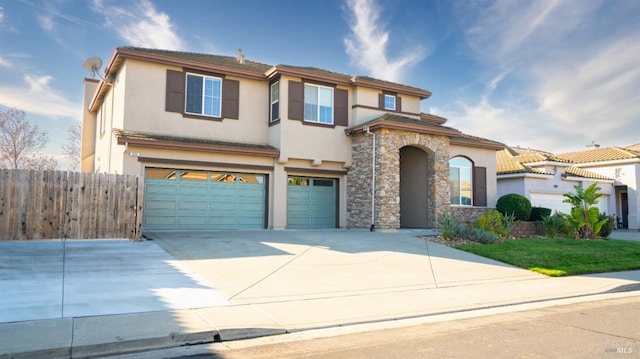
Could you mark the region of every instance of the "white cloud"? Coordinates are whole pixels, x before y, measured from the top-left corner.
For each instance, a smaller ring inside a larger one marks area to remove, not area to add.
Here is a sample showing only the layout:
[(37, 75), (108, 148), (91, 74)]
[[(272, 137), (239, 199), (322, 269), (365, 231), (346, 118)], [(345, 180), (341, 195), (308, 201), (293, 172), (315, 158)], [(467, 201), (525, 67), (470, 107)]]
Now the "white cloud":
[(404, 55), (394, 60), (388, 59), (387, 48), (389, 33), (380, 22), (380, 9), (374, 0), (347, 0), (347, 6), (350, 13), (350, 34), (344, 38), (344, 42), (347, 54), (356, 65), (366, 71), (370, 76), (390, 81), (398, 82), (402, 80), (405, 71), (422, 60), (425, 56), (425, 50), (417, 45), (413, 46), (413, 52)]
[(4, 106), (16, 108), (23, 110), (28, 113), (57, 117), (67, 117), (80, 118), (81, 114), (81, 106), (71, 102), (51, 88), (49, 82), (54, 78), (50, 76), (44, 76), (24, 75), (25, 86), (21, 87), (7, 86), (0, 86), (0, 103)]
[(160, 48), (174, 50), (181, 50), (185, 48), (182, 40), (175, 32), (170, 18), (166, 13), (157, 11), (152, 3), (147, 0), (138, 0), (135, 7), (128, 8), (113, 6), (107, 6), (103, 0), (94, 0), (92, 9), (105, 17), (106, 26), (114, 31), (124, 40), (130, 45), (142, 47)]
[(51, 32), (55, 31), (55, 24), (52, 17), (51, 16), (47, 16), (41, 15), (43, 16), (38, 16), (37, 19), (38, 23), (42, 29), (46, 32)]
[(5, 58), (1, 56), (0, 57), (0, 68), (11, 68), (13, 65), (10, 61)]
[[(640, 68), (637, 63), (640, 46), (636, 39), (640, 36), (640, 27), (635, 20), (640, 13), (639, 3), (627, 3), (624, 10), (605, 2), (593, 1), (550, 1), (516, 2), (497, 0), (487, 6), (475, 9), (461, 16), (463, 25), (467, 28), (467, 42), (475, 58), (490, 70), (481, 76), (489, 78), (484, 92), (460, 99), (454, 107), (446, 110), (451, 119), (456, 119), (458, 129), (511, 144), (519, 144), (553, 151), (578, 149), (593, 140), (608, 145), (626, 145), (637, 142), (637, 134), (628, 130), (636, 127), (640, 111)], [(495, 91), (502, 85), (507, 74), (510, 80), (518, 83), (515, 91), (512, 85), (508, 91)], [(486, 100), (491, 93), (491, 101)]]

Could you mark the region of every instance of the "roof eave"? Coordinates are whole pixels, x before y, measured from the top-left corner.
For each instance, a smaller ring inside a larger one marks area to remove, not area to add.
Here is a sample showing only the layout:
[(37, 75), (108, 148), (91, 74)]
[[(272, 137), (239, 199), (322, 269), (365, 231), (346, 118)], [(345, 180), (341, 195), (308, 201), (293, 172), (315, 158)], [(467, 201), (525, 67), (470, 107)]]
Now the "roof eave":
[(124, 145), (151, 148), (172, 149), (177, 150), (200, 151), (242, 155), (262, 156), (275, 158), (279, 158), (279, 150), (275, 149), (256, 148), (239, 146), (233, 146), (221, 144), (199, 143), (193, 143), (171, 140), (164, 140), (124, 136), (116, 134), (118, 145)]
[(384, 119), (378, 119), (344, 130), (348, 133), (353, 134), (366, 132), (365, 127), (370, 130), (374, 130), (382, 128), (415, 132), (420, 133), (438, 135), (448, 136), (450, 137), (460, 135), (460, 132), (454, 129), (444, 127), (422, 126), (386, 120)]
[(416, 96), (421, 100), (429, 98), (433, 94), (429, 91), (420, 89), (399, 84), (380, 82), (373, 80), (364, 78), (354, 77), (351, 80), (351, 84), (354, 86), (363, 86), (394, 92)]
[(508, 173), (502, 174), (498, 173), (496, 176), (497, 179), (524, 178), (528, 178), (547, 179), (554, 177), (553, 176), (552, 174), (541, 174), (526, 172), (519, 172), (517, 173)]
[(482, 148), (494, 150), (499, 151), (503, 150), (506, 146), (502, 144), (476, 141), (469, 139), (462, 138), (458, 137), (452, 137), (450, 140), (450, 144), (455, 145), (478, 148)]
[(296, 68), (285, 66), (278, 65), (274, 66), (265, 72), (265, 77), (270, 78), (278, 74), (302, 78), (312, 80), (323, 82), (328, 82), (340, 85), (351, 85), (350, 81), (340, 76), (332, 76), (329, 74), (321, 75), (312, 71), (307, 71), (302, 68)]

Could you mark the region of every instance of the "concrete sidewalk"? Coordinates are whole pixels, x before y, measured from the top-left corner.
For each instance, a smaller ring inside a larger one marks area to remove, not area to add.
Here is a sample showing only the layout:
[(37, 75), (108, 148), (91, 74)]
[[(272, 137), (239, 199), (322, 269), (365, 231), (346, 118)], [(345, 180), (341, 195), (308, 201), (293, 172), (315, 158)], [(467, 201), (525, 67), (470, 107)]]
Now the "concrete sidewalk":
[[(0, 263), (4, 269), (31, 267), (33, 282), (15, 275), (0, 275), (0, 290), (5, 294), (0, 305), (0, 358), (39, 357), (94, 357), (222, 340), (226, 341), (317, 329), (475, 311), (484, 309), (513, 310), (529, 305), (552, 305), (558, 301), (580, 301), (605, 296), (640, 295), (640, 271), (555, 278), (547, 277), (430, 242), (418, 237), (421, 232), (335, 231), (172, 232), (151, 233), (152, 242), (96, 241), (22, 243), (22, 253), (11, 243), (0, 243)], [(43, 304), (34, 299), (39, 291), (55, 299)], [(16, 265), (20, 258), (27, 266)]]

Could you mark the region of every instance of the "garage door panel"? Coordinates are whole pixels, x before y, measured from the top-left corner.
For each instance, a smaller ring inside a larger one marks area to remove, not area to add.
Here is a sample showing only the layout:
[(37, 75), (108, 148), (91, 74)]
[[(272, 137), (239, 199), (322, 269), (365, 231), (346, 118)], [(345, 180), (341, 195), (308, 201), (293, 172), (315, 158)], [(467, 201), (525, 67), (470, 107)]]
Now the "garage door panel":
[(176, 185), (170, 182), (174, 182), (166, 180), (167, 183), (162, 183), (157, 180), (153, 181), (148, 179), (145, 188), (145, 196), (176, 197), (178, 189)]
[(179, 190), (179, 196), (184, 198), (185, 197), (189, 197), (202, 198), (208, 196), (208, 189), (206, 185), (195, 185), (197, 186), (191, 185), (187, 185), (189, 186), (181, 186)]
[(206, 211), (208, 207), (208, 202), (204, 201), (183, 200), (183, 199), (179, 201), (178, 210), (183, 211)]
[(158, 211), (162, 210), (166, 211), (175, 212), (177, 208), (176, 203), (175, 201), (167, 200), (152, 200), (146, 199), (144, 203), (145, 209)]
[(207, 223), (207, 216), (187, 216), (183, 215), (178, 217), (178, 222), (177, 224), (181, 226), (205, 226)]
[(214, 215), (209, 217), (209, 223), (217, 226), (224, 225), (228, 226), (224, 228), (231, 228), (231, 227), (236, 225), (237, 224), (237, 220), (236, 216), (224, 215)]
[(163, 215), (153, 215), (155, 216), (151, 216), (145, 217), (145, 222), (144, 220), (145, 225), (162, 226), (168, 227), (175, 226), (176, 224), (176, 217), (173, 215), (161, 216)]

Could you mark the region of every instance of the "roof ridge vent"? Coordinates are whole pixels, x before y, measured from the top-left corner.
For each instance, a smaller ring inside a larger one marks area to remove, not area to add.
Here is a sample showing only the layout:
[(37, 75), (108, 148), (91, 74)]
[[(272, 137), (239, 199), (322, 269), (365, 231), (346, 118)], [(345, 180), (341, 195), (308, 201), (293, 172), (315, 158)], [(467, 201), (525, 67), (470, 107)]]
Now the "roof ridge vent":
[(245, 62), (245, 57), (242, 52), (242, 48), (238, 48), (238, 54), (236, 60), (239, 64), (244, 64)]

